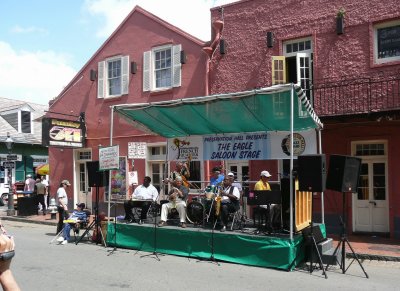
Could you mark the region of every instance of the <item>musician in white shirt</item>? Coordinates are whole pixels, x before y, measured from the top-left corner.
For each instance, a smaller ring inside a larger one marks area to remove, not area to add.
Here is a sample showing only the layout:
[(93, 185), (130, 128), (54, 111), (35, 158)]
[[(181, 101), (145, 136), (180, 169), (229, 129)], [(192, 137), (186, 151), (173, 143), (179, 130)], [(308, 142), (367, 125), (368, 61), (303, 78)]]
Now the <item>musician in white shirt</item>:
[(156, 200), (158, 196), (158, 192), (156, 188), (151, 184), (151, 178), (145, 175), (142, 186), (141, 184), (135, 189), (131, 199), (124, 202), (125, 216), (125, 220), (130, 223), (135, 222), (134, 216), (132, 212), (132, 208), (141, 208), (141, 214), (140, 219), (138, 223), (142, 224), (145, 219), (147, 218), (147, 214), (150, 207), (152, 203)]

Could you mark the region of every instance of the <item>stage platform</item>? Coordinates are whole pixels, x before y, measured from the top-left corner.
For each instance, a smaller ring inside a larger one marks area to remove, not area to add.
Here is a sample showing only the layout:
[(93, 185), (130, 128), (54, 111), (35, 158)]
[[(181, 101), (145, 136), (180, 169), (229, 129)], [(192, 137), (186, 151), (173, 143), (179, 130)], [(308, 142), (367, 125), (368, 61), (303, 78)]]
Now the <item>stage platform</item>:
[[(272, 235), (260, 234), (252, 234), (252, 232), (230, 231), (222, 232), (200, 227), (189, 227), (185, 229), (175, 226), (154, 227), (154, 224), (146, 224), (140, 225), (136, 224), (116, 223), (110, 222), (107, 227), (107, 236), (106, 241), (108, 246), (112, 246), (149, 252), (155, 251), (159, 253), (175, 255), (199, 259), (210, 259), (213, 253), (215, 260), (254, 266), (263, 267), (274, 268), (286, 270), (292, 265), (292, 269), (304, 259), (303, 236), (300, 234), (295, 234), (291, 242), (289, 234), (276, 234)], [(214, 247), (214, 252), (212, 252), (212, 244)], [(156, 241), (154, 233), (156, 230)], [(292, 263), (296, 258), (296, 262)]]

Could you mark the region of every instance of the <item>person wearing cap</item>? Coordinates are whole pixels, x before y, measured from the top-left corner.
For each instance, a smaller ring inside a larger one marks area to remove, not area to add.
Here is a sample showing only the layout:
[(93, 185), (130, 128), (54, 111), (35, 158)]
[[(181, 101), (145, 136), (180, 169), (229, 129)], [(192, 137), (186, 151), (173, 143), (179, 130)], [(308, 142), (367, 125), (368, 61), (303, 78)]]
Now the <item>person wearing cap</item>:
[[(270, 188), (269, 180), (272, 175), (267, 171), (263, 170), (260, 175), (260, 179), (255, 185), (254, 190), (258, 190), (271, 191), (271, 186)], [(270, 228), (272, 228), (273, 217), (280, 211), (279, 206), (280, 205), (275, 204), (272, 204), (268, 205), (259, 205), (260, 208), (263, 209), (266, 216), (269, 217), (268, 226)], [(268, 216), (268, 212), (269, 210), (269, 214)]]
[(30, 174), (28, 174), (27, 176), (26, 174), (26, 178), (24, 188), (24, 192), (33, 193), (35, 189), (35, 183), (36, 183), (34, 179), (32, 179), (32, 175)]
[(186, 202), (185, 202), (189, 192), (189, 189), (183, 185), (182, 177), (176, 177), (172, 188), (169, 193), (169, 202), (162, 205), (161, 214), (161, 219), (158, 225), (160, 228), (166, 224), (168, 214), (172, 209), (176, 209), (179, 214), (180, 221), (180, 225), (182, 228), (186, 228)]
[(69, 181), (67, 180), (63, 180), (60, 184), (60, 185), (57, 191), (57, 197), (59, 205), (58, 206), (58, 210), (59, 218), (57, 226), (57, 235), (63, 228), (63, 222), (68, 216), (68, 197), (65, 189), (71, 185)]
[(70, 231), (73, 226), (73, 228), (75, 233), (79, 232), (80, 223), (86, 221), (87, 219), (87, 214), (84, 210), (86, 205), (84, 204), (86, 203), (78, 203), (77, 205), (76, 203), (77, 209), (64, 221), (63, 226), (63, 236), (60, 236), (57, 240), (60, 244), (64, 245), (67, 244), (70, 238)]
[(225, 178), (223, 174), (221, 174), (221, 169), (218, 167), (214, 167), (212, 170), (210, 181), (210, 185), (213, 186), (218, 186), (222, 185), (222, 183), (224, 179)]
[(143, 184), (136, 187), (132, 196), (131, 199), (124, 202), (125, 219), (129, 224), (135, 221), (132, 211), (133, 208), (141, 208), (141, 215), (140, 219), (138, 223), (141, 224), (143, 223), (143, 220), (147, 219), (147, 214), (150, 207), (152, 203), (156, 200), (158, 196), (158, 192), (156, 188), (151, 184), (151, 179), (149, 176), (145, 176), (143, 180)]
[(271, 188), (269, 184), (269, 180), (271, 176), (269, 172), (265, 170), (263, 171), (262, 171), (260, 175), (260, 179), (255, 185), (254, 190), (264, 190), (271, 191)]
[(230, 180), (232, 185), (233, 186), (237, 188), (238, 188), (239, 191), (242, 196), (243, 190), (242, 192), (242, 187), (241, 183), (235, 180), (235, 176), (233, 172), (231, 172), (227, 174), (227, 176)]

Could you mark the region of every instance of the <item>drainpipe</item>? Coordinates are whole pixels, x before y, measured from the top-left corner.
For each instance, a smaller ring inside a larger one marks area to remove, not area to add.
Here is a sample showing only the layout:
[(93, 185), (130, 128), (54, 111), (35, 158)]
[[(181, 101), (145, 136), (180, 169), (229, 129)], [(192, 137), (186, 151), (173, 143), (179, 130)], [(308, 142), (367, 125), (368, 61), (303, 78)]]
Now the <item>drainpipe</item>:
[[(210, 71), (212, 58), (222, 34), (223, 26), (224, 26), (224, 22), (220, 20), (215, 20), (217, 21), (213, 22), (212, 26), (215, 32), (215, 36), (210, 46), (204, 47), (203, 46), (203, 51), (208, 55), (208, 59), (206, 63), (205, 89), (205, 95), (208, 96), (210, 91), (210, 84), (209, 80), (210, 76)], [(210, 163), (208, 159), (206, 162), (205, 168), (206, 174), (205, 173), (206, 179), (206, 181), (209, 181), (210, 177)]]

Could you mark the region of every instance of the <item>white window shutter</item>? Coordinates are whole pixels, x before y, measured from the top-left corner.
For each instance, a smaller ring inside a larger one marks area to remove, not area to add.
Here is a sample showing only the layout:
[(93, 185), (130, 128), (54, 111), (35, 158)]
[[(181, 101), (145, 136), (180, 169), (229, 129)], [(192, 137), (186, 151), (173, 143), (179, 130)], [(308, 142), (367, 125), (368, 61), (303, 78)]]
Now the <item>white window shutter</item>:
[(151, 51), (145, 51), (143, 57), (143, 91), (150, 91), (151, 89)]
[(97, 97), (100, 98), (104, 98), (104, 81), (105, 61), (103, 61), (98, 63), (98, 92)]
[(180, 87), (181, 85), (181, 61), (180, 59), (181, 45), (177, 45), (173, 46), (173, 66), (172, 73), (173, 87)]
[(122, 95), (130, 93), (129, 92), (129, 56), (123, 56), (121, 60), (122, 64), (121, 81), (122, 82), (121, 87), (121, 93)]

